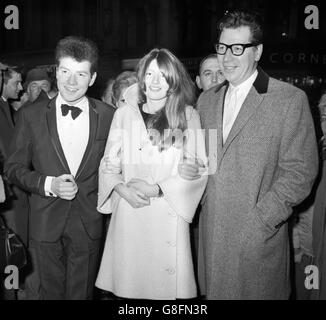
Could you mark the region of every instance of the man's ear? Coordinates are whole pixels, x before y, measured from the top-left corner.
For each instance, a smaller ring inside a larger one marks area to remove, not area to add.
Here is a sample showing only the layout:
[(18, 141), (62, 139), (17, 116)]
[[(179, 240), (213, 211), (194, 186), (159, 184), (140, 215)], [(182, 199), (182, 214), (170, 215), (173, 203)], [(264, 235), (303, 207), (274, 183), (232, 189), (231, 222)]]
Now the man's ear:
[(255, 57), (255, 61), (257, 61), (257, 63), (260, 59), (263, 51), (263, 44), (260, 44), (256, 46)]
[(89, 87), (91, 87), (94, 83), (96, 79), (97, 75), (97, 71), (96, 73), (95, 71), (91, 77), (91, 80), (89, 84)]
[(197, 74), (196, 79), (196, 83), (198, 88), (201, 89), (202, 89), (200, 78)]

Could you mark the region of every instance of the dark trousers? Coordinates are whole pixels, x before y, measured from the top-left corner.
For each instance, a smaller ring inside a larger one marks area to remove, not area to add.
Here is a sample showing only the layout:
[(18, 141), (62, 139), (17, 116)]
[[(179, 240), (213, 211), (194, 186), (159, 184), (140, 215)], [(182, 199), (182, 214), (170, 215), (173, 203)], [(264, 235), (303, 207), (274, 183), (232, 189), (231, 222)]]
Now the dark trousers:
[(36, 259), (36, 266), (40, 284), (40, 293), (39, 298), (45, 300), (79, 300), (92, 299), (95, 280), (98, 271), (100, 239), (96, 240), (90, 239), (83, 225), (80, 217), (76, 215), (71, 215), (68, 218), (64, 232), (57, 242), (40, 242), (33, 240), (30, 241), (30, 248), (34, 251)]

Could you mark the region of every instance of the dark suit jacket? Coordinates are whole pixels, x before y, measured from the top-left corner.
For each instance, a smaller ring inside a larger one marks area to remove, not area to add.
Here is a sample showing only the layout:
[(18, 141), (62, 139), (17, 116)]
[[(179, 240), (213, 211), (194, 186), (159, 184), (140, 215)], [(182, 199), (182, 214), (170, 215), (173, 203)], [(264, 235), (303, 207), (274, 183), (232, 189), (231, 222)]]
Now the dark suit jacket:
[(5, 172), (12, 181), (31, 193), (30, 201), (31, 213), (31, 221), (30, 226), (31, 238), (35, 240), (53, 242), (58, 240), (62, 233), (69, 214), (78, 214), (81, 218), (86, 231), (91, 239), (98, 239), (102, 234), (102, 216), (96, 211), (98, 183), (98, 169), (104, 150), (109, 131), (114, 109), (107, 106), (103, 103), (94, 99), (89, 98), (89, 112), (90, 128), (88, 145), (77, 173), (75, 179), (79, 189), (75, 198), (71, 201), (45, 196), (44, 185), (47, 176), (59, 176), (63, 174), (71, 174), (62, 149), (57, 131), (55, 98), (48, 102), (42, 101), (21, 110), (11, 149), (11, 153), (5, 167)]
[(10, 142), (14, 132), (14, 124), (12, 120), (9, 103), (4, 101), (0, 96), (0, 137), (1, 143), (0, 145), (2, 149), (1, 151), (4, 157), (6, 157), (9, 151)]
[[(5, 218), (7, 226), (13, 230), (17, 234), (18, 234), (25, 244), (27, 244), (28, 232), (28, 205), (27, 194), (23, 190), (18, 187), (5, 182), (6, 197), (6, 201), (0, 205), (0, 212)], [(2, 160), (4, 161), (8, 158), (10, 144), (14, 134), (14, 125), (11, 114), (9, 103), (0, 98), (0, 152)], [(0, 174), (2, 174), (2, 165), (1, 170)]]

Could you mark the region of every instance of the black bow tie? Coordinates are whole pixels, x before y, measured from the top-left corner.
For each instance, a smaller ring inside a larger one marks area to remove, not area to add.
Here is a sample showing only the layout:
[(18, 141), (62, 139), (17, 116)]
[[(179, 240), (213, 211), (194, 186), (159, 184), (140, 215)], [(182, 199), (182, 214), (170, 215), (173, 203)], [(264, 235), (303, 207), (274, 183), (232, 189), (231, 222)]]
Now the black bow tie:
[(62, 104), (61, 107), (62, 111), (62, 115), (65, 116), (68, 114), (69, 110), (71, 111), (71, 116), (74, 121), (78, 116), (79, 116), (82, 111), (83, 110), (77, 107), (71, 106), (66, 104)]

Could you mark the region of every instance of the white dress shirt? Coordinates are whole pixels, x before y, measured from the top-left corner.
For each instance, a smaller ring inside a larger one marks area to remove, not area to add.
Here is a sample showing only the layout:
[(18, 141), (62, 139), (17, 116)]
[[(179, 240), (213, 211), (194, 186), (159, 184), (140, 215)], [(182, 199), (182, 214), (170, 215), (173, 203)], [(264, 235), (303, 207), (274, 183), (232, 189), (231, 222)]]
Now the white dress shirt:
[(254, 70), (256, 71), (246, 80), (242, 83), (236, 87), (229, 83), (229, 87), (227, 92), (225, 96), (224, 108), (223, 117), (223, 144), (225, 143), (235, 121), (240, 111), (241, 107), (249, 92), (258, 74), (258, 70)]
[[(62, 115), (61, 106), (63, 104), (68, 104), (59, 93), (56, 100), (56, 111), (57, 129), (61, 145), (71, 173), (75, 177), (76, 174), (80, 165), (87, 146), (89, 138), (89, 106), (88, 99), (85, 97), (74, 106), (80, 108), (82, 111), (78, 117), (74, 121), (71, 116), (71, 111), (65, 116)], [(51, 191), (51, 185), (53, 177), (47, 177), (45, 183), (45, 191), (46, 195), (53, 195)]]

